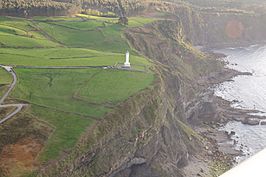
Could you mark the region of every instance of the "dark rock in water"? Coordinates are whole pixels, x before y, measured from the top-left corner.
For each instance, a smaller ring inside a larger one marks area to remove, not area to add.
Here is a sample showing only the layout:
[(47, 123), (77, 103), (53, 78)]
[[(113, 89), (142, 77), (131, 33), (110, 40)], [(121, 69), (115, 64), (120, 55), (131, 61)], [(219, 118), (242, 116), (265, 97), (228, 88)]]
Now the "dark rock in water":
[(231, 131), (229, 135), (232, 136), (236, 134), (236, 132), (235, 131)]
[(249, 72), (241, 72), (241, 76), (242, 75), (252, 76), (253, 74)]
[(234, 131), (229, 131), (231, 132), (225, 131), (226, 135), (230, 138), (235, 135), (236, 135), (236, 132)]
[(234, 80), (233, 79), (230, 79), (226, 80), (226, 82), (234, 82)]
[(264, 120), (260, 122), (260, 125), (266, 125), (266, 120)]
[(239, 101), (235, 99), (231, 101), (233, 102), (231, 103), (239, 103)]
[(242, 122), (243, 124), (254, 125), (258, 125), (260, 121), (258, 119), (248, 118), (246, 120), (245, 118)]

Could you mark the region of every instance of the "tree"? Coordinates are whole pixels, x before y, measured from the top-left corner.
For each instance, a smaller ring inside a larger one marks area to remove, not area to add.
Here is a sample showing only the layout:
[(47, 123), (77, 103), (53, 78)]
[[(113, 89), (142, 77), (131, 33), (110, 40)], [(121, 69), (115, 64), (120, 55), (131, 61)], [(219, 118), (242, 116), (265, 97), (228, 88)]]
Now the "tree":
[(126, 17), (119, 17), (118, 23), (120, 24), (127, 25), (128, 25), (128, 18)]

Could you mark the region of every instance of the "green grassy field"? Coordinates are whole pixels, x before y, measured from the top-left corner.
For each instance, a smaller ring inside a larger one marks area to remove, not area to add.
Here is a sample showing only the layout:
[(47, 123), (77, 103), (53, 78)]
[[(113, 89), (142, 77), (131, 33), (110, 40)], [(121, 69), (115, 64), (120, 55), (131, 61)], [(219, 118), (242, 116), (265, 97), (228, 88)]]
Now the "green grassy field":
[[(24, 49), (4, 48), (0, 48), (0, 55), (1, 59), (0, 61), (2, 64), (13, 65), (36, 66), (98, 66), (115, 65), (116, 63), (120, 63), (124, 62), (124, 54), (120, 53), (102, 52), (94, 50), (78, 48), (56, 48), (44, 49), (46, 48), (40, 49)], [(132, 64), (150, 65), (148, 61), (141, 57), (132, 55), (131, 58), (131, 62)]]
[(140, 90), (145, 88), (147, 85), (151, 84), (153, 80), (153, 76), (152, 74), (137, 72), (114, 71), (108, 71), (106, 70), (101, 72), (96, 75), (89, 81), (87, 85), (82, 86), (78, 93), (79, 96), (85, 100), (96, 103), (100, 104), (105, 102), (114, 104), (123, 101), (130, 96), (134, 94)]
[[(66, 110), (70, 112), (96, 117), (100, 117), (109, 110), (105, 108), (104, 103), (115, 104), (124, 100), (135, 93), (152, 83), (153, 77), (152, 73), (130, 72), (115, 70), (89, 69), (66, 70), (60, 69), (53, 70), (49, 69), (37, 70), (39, 69), (16, 69), (19, 81), (15, 91), (10, 95), (14, 98), (24, 100), (33, 104), (44, 105), (60, 110)], [(93, 104), (97, 102), (97, 106)]]
[[(27, 113), (45, 122), (52, 127), (54, 131), (50, 136), (42, 152), (38, 159), (43, 162), (56, 158), (63, 151), (70, 149), (75, 145), (78, 139), (87, 127), (91, 125), (108, 112), (112, 110), (114, 106), (147, 87), (153, 82), (154, 77), (152, 71), (139, 72), (115, 70), (91, 69), (28, 69), (16, 68), (15, 70), (18, 76), (18, 82), (15, 89), (11, 94), (10, 98), (20, 101), (27, 101), (31, 106)], [(151, 65), (148, 60), (138, 55), (129, 46), (126, 40), (123, 36), (123, 31), (127, 28), (140, 26), (152, 22), (156, 19), (150, 19), (139, 17), (129, 18), (129, 26), (118, 25), (116, 18), (109, 18), (79, 15), (78, 17), (36, 17), (30, 20), (21, 18), (0, 17), (0, 64), (17, 66), (21, 65), (26, 66), (100, 66), (113, 65), (124, 62), (124, 54), (126, 50), (131, 51), (131, 62), (136, 70), (140, 65), (149, 68)], [(6, 84), (11, 82), (11, 78), (6, 71), (0, 70), (0, 84)]]
[(0, 40), (1, 38), (0, 45), (2, 47), (25, 48), (41, 48), (56, 47), (60, 45), (51, 41), (46, 39), (43, 35), (39, 33), (37, 28), (35, 27), (34, 27), (33, 23), (27, 20), (23, 19), (16, 18), (16, 19), (1, 18), (0, 21)]
[(63, 151), (65, 152), (69, 150), (75, 145), (77, 140), (85, 130), (88, 126), (92, 125), (95, 121), (95, 120), (89, 118), (85, 118), (77, 115), (66, 113), (45, 108), (33, 105), (32, 108), (32, 113), (36, 116), (47, 122), (53, 126), (54, 130), (53, 134), (50, 137), (46, 143), (46, 146), (43, 152), (40, 154), (39, 159), (40, 161), (45, 162), (58, 156)]
[(95, 69), (69, 70), (52, 70), (18, 69), (16, 71), (19, 77), (19, 83), (15, 90), (10, 97), (26, 101), (33, 105), (32, 109), (34, 115), (47, 121), (51, 124), (56, 127), (54, 136), (49, 140), (48, 145), (42, 156), (45, 160), (56, 157), (62, 149), (68, 148), (74, 145), (81, 132), (96, 119), (102, 116), (107, 112), (111, 110), (110, 106), (115, 106), (115, 104), (125, 100), (130, 96), (147, 87), (153, 81), (153, 75), (139, 72), (130, 72)]
[[(142, 26), (146, 24), (154, 22), (157, 19), (152, 18), (142, 17), (129, 17), (129, 22), (128, 26), (131, 27), (137, 27)], [(87, 19), (100, 21), (105, 22), (114, 23), (112, 24), (117, 23), (118, 19), (119, 18), (108, 18), (95, 16), (80, 14), (76, 16)]]
[(121, 32), (124, 28), (123, 26), (116, 24), (107, 25), (102, 28), (103, 22), (95, 22), (91, 25), (87, 25), (91, 23), (90, 21), (80, 22), (75, 22), (82, 26), (87, 26), (93, 29), (87, 29), (71, 28), (68, 26), (75, 26), (75, 23), (71, 22), (70, 23), (65, 21), (60, 21), (55, 23), (51, 22), (38, 22), (38, 26), (43, 30), (53, 39), (63, 44), (68, 47), (78, 47), (94, 49), (103, 51), (120, 52), (126, 51), (129, 47), (126, 41), (122, 37)]

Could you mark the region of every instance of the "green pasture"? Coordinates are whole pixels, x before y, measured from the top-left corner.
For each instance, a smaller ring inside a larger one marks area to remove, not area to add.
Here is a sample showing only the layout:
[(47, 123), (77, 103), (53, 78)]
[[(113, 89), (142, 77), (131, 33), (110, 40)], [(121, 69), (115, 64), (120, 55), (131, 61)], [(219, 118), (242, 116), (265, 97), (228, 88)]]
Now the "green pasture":
[[(4, 48), (0, 48), (0, 63), (8, 65), (12, 65), (17, 66), (17, 65), (30, 66), (107, 66), (105, 65), (112, 66), (118, 63), (123, 63), (125, 59), (125, 55), (121, 53), (117, 53), (105, 52), (87, 49), (77, 48), (60, 48), (38, 49), (22, 49)], [(131, 63), (137, 65), (145, 65), (149, 66), (150, 64), (145, 58), (134, 55), (131, 55)]]
[(39, 158), (39, 160), (44, 162), (57, 157), (63, 151), (65, 152), (69, 150), (74, 146), (81, 135), (86, 129), (88, 126), (92, 125), (95, 121), (95, 120), (77, 115), (73, 114), (66, 113), (44, 108), (38, 106), (32, 105), (31, 108), (31, 113), (38, 117), (42, 120), (47, 122), (53, 126), (54, 130), (53, 134), (50, 137), (46, 143), (46, 145), (44, 149)]
[(45, 160), (56, 157), (62, 149), (69, 148), (74, 145), (80, 134), (86, 127), (109, 111), (118, 103), (125, 100), (130, 96), (145, 88), (153, 82), (153, 73), (147, 73), (113, 70), (91, 69), (57, 69), (53, 70), (49, 69), (16, 69), (18, 76), (18, 83), (14, 91), (11, 96), (13, 98), (25, 101), (32, 105), (32, 113), (37, 117), (47, 122), (55, 127), (55, 132), (51, 137), (41, 157)]

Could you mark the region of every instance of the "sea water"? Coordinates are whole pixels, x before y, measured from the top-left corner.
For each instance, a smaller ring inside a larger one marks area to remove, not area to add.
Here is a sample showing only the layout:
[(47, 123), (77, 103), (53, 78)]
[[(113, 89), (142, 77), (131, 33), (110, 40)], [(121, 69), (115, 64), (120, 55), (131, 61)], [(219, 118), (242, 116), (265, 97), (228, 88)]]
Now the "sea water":
[[(243, 48), (228, 48), (219, 50), (215, 50), (215, 52), (222, 53), (228, 56), (222, 59), (227, 63), (227, 67), (233, 69), (243, 72), (249, 72), (253, 75), (246, 75), (238, 76), (234, 78), (230, 81), (225, 82), (218, 85), (214, 88), (216, 95), (221, 97), (229, 101), (233, 101), (232, 107), (244, 109), (254, 109), (259, 111), (258, 115), (266, 116), (266, 46), (253, 45), (249, 47)], [(245, 125), (239, 122), (234, 121), (229, 123), (221, 129), (229, 132), (233, 131), (237, 133), (231, 138), (236, 142), (236, 149), (243, 151), (244, 156), (238, 157), (237, 161), (239, 162), (245, 159), (263, 149), (266, 148), (266, 125), (259, 125), (255, 126)]]

